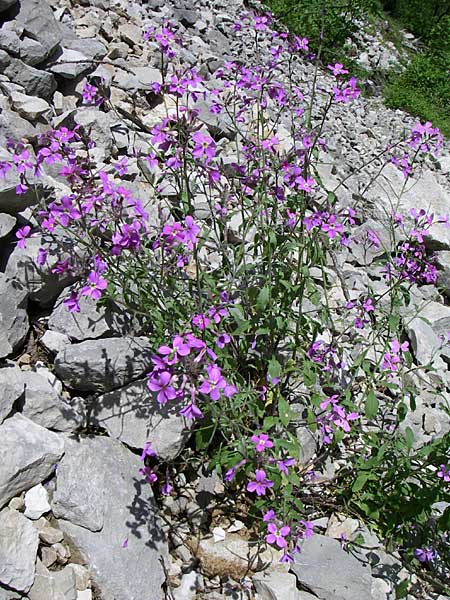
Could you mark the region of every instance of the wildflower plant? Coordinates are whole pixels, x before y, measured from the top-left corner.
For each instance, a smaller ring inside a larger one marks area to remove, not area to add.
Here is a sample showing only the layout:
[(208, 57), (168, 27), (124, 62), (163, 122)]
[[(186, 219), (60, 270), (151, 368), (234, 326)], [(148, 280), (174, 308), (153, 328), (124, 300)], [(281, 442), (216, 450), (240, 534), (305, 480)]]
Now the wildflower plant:
[[(81, 128), (52, 130), (41, 136), (35, 149), (21, 141), (9, 143), (10, 160), (0, 163), (0, 174), (15, 168), (20, 178), (17, 194), (25, 194), (36, 179), (56, 164), (65, 183), (65, 193), (40, 199), (34, 213), (36, 228), (28, 225), (16, 230), (17, 245), (23, 249), (30, 237), (40, 232), (43, 243), (38, 256), (39, 267), (71, 278), (73, 285), (64, 303), (69, 311), (78, 312), (82, 295), (102, 303), (112, 299), (133, 313), (155, 349), (147, 373), (148, 390), (160, 405), (174, 406), (179, 416), (194, 424), (191, 448), (223, 477), (227, 489), (238, 490), (263, 540), (280, 551), (280, 561), (292, 561), (313, 532), (312, 519), (326, 513), (327, 507), (350, 506), (401, 548), (408, 546), (408, 527), (416, 522), (420, 536), (404, 553), (413, 561), (429, 562), (430, 546), (443, 544), (441, 533), (450, 519), (447, 509), (433, 528), (425, 527), (434, 516), (432, 504), (449, 498), (449, 435), (416, 449), (412, 430), (401, 426), (413, 404), (419, 373), (426, 377), (431, 366), (416, 364), (402, 323), (412, 288), (437, 284), (437, 266), (426, 242), (433, 223), (448, 223), (448, 215), (434, 216), (423, 210), (391, 217), (392, 247), (375, 259), (381, 285), (359, 290), (346, 283), (335, 256), (363, 243), (378, 250), (382, 244), (377, 232), (357, 233), (365, 215), (360, 205), (349, 206), (325, 190), (317, 170), (319, 155), (326, 152), (326, 124), (332, 106), (358, 101), (358, 84), (341, 62), (325, 67), (334, 78), (328, 88), (307, 92), (296, 79), (294, 66), (310, 59), (307, 39), (271, 29), (271, 15), (247, 13), (233, 26), (237, 37), (252, 29), (255, 45), (245, 62), (227, 61), (207, 80), (180, 60), (181, 39), (174, 24), (167, 22), (145, 31), (144, 38), (160, 52), (162, 79), (149, 87), (167, 108), (167, 115), (149, 128), (136, 117), (132, 124), (148, 143), (97, 169), (91, 152), (95, 145)], [(384, 164), (394, 163), (409, 179), (418, 155), (437, 154), (443, 142), (438, 129), (420, 123), (398, 144), (385, 150)], [(150, 484), (162, 484), (162, 494), (172, 493), (171, 466), (159, 464), (150, 440), (142, 454), (141, 477)], [(135, 164), (149, 185), (145, 204), (122, 181)], [(344, 462), (333, 485), (316, 475), (328, 457), (341, 457)], [(86, 83), (81, 102), (116, 110), (94, 85)], [(297, 432), (308, 428), (316, 443), (311, 457)], [(47, 266), (48, 242), (62, 252), (56, 265)], [(68, 255), (62, 240), (66, 237), (76, 241), (78, 251)]]

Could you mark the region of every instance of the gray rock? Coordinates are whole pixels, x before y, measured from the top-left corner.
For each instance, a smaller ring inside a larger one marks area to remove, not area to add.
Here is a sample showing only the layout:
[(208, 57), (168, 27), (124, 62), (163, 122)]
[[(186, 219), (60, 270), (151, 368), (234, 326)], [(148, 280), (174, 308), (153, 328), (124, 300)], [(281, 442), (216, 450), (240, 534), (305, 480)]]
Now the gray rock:
[[(64, 48), (68, 50), (80, 52), (87, 60), (92, 61), (104, 58), (108, 51), (105, 45), (100, 40), (93, 38), (89, 38), (81, 39), (76, 37), (68, 38), (65, 37), (63, 43)], [(91, 63), (91, 69), (95, 68), (95, 63)]]
[(0, 427), (0, 438), (2, 442), (0, 448), (0, 506), (4, 506), (13, 497), (41, 482), (53, 472), (56, 464), (63, 454), (64, 450), (64, 443), (58, 435), (47, 430), (34, 423), (21, 415), (17, 414), (7, 419)]
[[(48, 245), (46, 235), (37, 234), (27, 240), (25, 248), (16, 247), (8, 259), (5, 271), (6, 275), (20, 283), (28, 291), (30, 299), (43, 306), (51, 305), (64, 288), (74, 281), (74, 277), (68, 274), (60, 275), (50, 272), (51, 268), (55, 265), (59, 258), (65, 258), (64, 254), (55, 243)], [(40, 247), (44, 247), (48, 250), (47, 265), (42, 268), (36, 261)], [(59, 238), (63, 242), (71, 244), (70, 240)]]
[[(30, 185), (28, 191), (20, 195), (16, 195), (16, 187), (20, 182), (20, 178), (14, 168), (7, 171), (6, 175), (0, 178), (0, 208), (1, 212), (13, 216), (27, 208), (36, 204), (37, 199), (36, 194), (40, 195), (44, 189), (43, 183), (35, 179), (32, 173), (27, 174), (27, 179), (33, 185)], [(6, 138), (9, 137), (16, 139), (20, 137), (34, 137), (35, 130), (32, 125), (11, 111), (7, 110), (0, 113), (0, 143), (6, 143)], [(11, 156), (3, 151), (0, 155), (0, 160), (8, 161)], [(17, 124), (17, 130), (13, 131), (14, 124)], [(21, 127), (24, 122), (28, 127)], [(2, 126), (8, 121), (6, 128)], [(13, 119), (8, 120), (10, 115)]]
[(62, 301), (67, 297), (67, 292), (63, 292), (57, 303), (49, 319), (48, 325), (51, 330), (62, 333), (74, 340), (81, 341), (119, 334), (124, 335), (131, 333), (132, 326), (129, 317), (126, 312), (113, 302), (107, 305), (100, 305), (89, 297), (83, 296), (79, 299), (80, 312), (74, 313), (69, 312)]
[(44, 50), (43, 60), (48, 57), (61, 41), (62, 35), (60, 27), (54, 16), (53, 12), (49, 4), (43, 0), (21, 0), (19, 7), (19, 11), (16, 17), (16, 28), (21, 34), (24, 33), (41, 44)]
[(20, 39), (14, 31), (4, 28), (0, 28), (0, 49), (5, 51), (14, 56), (14, 55), (18, 53), (18, 49), (20, 44)]
[[(142, 465), (141, 461), (119, 442), (105, 437), (81, 438), (79, 442), (71, 440), (66, 444), (66, 454), (57, 470), (57, 487), (54, 498), (54, 510), (61, 517), (59, 523), (61, 528), (79, 550), (89, 566), (93, 581), (97, 584), (103, 600), (161, 600), (162, 595), (161, 586), (165, 579), (160, 557), (167, 557), (167, 546), (156, 512), (156, 508), (150, 485), (139, 482), (138, 470)], [(122, 548), (124, 539), (128, 539), (128, 548)]]
[(35, 96), (46, 99), (49, 99), (57, 88), (56, 80), (52, 74), (28, 65), (20, 59), (15, 58), (11, 58), (9, 63), (4, 70), (4, 74), (13, 82), (22, 86), (27, 94), (31, 96)]
[[(404, 188), (405, 180), (401, 172), (393, 164), (388, 164), (366, 194), (366, 198), (373, 203), (377, 213), (377, 217), (384, 219), (394, 211), (404, 214), (409, 214), (410, 209), (425, 206), (429, 213), (433, 213), (437, 216), (442, 216), (448, 213), (450, 200), (450, 195), (438, 182), (434, 174), (430, 171), (424, 171), (418, 180), (410, 179)], [(425, 238), (427, 246), (437, 249), (450, 249), (450, 229), (443, 224), (434, 223), (429, 230), (430, 235)], [(424, 206), (424, 198), (426, 198), (426, 202)]]
[(4, 420), (12, 411), (14, 403), (21, 397), (24, 392), (24, 382), (22, 376), (22, 371), (14, 363), (9, 362), (6, 366), (0, 369), (0, 425)]
[(27, 371), (22, 373), (22, 377), (25, 384), (25, 390), (22, 410), (22, 414), (26, 417), (39, 425), (48, 429), (59, 431), (74, 431), (80, 426), (82, 419), (72, 407), (67, 403), (63, 401), (55, 389), (43, 375), (32, 371)]
[(47, 330), (44, 334), (39, 341), (46, 349), (55, 354), (63, 350), (66, 346), (70, 344), (70, 338), (66, 335), (57, 331)]
[(112, 118), (109, 113), (100, 112), (97, 108), (83, 107), (76, 110), (73, 115), (74, 122), (82, 127), (81, 128), (86, 134), (89, 133), (90, 138), (96, 143), (96, 147), (92, 151), (96, 159), (103, 160), (111, 155), (113, 139), (111, 129)]
[(36, 576), (33, 585), (28, 594), (29, 600), (77, 600), (77, 594), (75, 584), (75, 575), (71, 569), (67, 567), (60, 571), (49, 571), (42, 562), (38, 558), (36, 566)]
[(42, 118), (49, 122), (52, 112), (50, 105), (43, 99), (30, 96), (17, 92), (13, 92), (10, 96), (10, 100), (13, 108), (22, 116), (26, 119), (32, 121)]
[(24, 341), (29, 329), (29, 322), (26, 310), (28, 294), (27, 290), (17, 281), (10, 280), (6, 274), (0, 272), (0, 298), (2, 299), (0, 303), (0, 358), (6, 357), (19, 347)]
[(92, 63), (86, 60), (87, 57), (82, 53), (76, 50), (67, 49), (63, 47), (58, 52), (58, 56), (55, 62), (46, 69), (55, 75), (59, 75), (66, 79), (73, 79), (92, 69)]
[(55, 371), (59, 378), (70, 388), (82, 391), (108, 391), (123, 386), (140, 377), (149, 368), (151, 355), (151, 348), (147, 339), (143, 337), (127, 337), (123, 338), (111, 338), (96, 340), (91, 340), (68, 346), (55, 357)]
[(0, 538), (0, 583), (19, 591), (27, 592), (33, 584), (35, 573), (35, 565), (38, 546), (38, 534), (30, 521), (19, 512), (7, 508), (0, 512), (0, 530), (2, 534)]
[(27, 36), (25, 36), (23, 40), (20, 41), (19, 47), (19, 56), (22, 61), (30, 66), (34, 66), (38, 65), (44, 61), (47, 55), (47, 51), (41, 43)]
[(300, 584), (305, 587), (322, 600), (371, 600), (371, 573), (369, 568), (365, 567), (357, 560), (342, 549), (338, 541), (315, 533), (310, 539), (304, 542), (301, 553), (296, 555), (291, 567)]
[(15, 226), (16, 222), (16, 218), (11, 215), (3, 213), (0, 213), (0, 239), (5, 237), (12, 231)]
[(296, 585), (297, 581), (295, 575), (278, 571), (266, 570), (251, 577), (256, 591), (262, 600), (300, 600), (299, 592)]
[(147, 380), (142, 380), (103, 395), (95, 399), (91, 412), (94, 422), (100, 426), (105, 427), (110, 435), (135, 448), (142, 448), (149, 439), (160, 460), (171, 460), (177, 456), (182, 449), (190, 430), (187, 421), (176, 413), (181, 407), (176, 404), (169, 403), (164, 406), (160, 406), (155, 397), (147, 388)]

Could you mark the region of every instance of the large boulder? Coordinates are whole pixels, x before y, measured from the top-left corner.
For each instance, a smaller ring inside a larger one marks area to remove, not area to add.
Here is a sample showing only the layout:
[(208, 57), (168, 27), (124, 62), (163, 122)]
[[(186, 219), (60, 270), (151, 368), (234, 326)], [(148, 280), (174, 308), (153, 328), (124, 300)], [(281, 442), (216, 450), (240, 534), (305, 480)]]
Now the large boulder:
[(4, 506), (10, 499), (46, 479), (54, 470), (55, 466), (64, 452), (64, 442), (58, 435), (45, 429), (19, 414), (10, 417), (0, 427), (0, 507)]
[(181, 407), (174, 403), (169, 403), (164, 406), (160, 406), (156, 399), (156, 395), (151, 393), (147, 387), (147, 380), (141, 380), (117, 390), (112, 391), (97, 398), (93, 401), (90, 412), (96, 425), (106, 428), (111, 436), (120, 440), (133, 448), (143, 448), (146, 442), (150, 440), (153, 448), (160, 459), (164, 461), (173, 459), (181, 452), (190, 430), (187, 420), (177, 414)]
[(107, 305), (100, 305), (91, 298), (83, 295), (79, 300), (80, 312), (70, 312), (64, 304), (64, 299), (69, 295), (65, 290), (58, 299), (55, 307), (49, 319), (48, 326), (50, 330), (65, 334), (71, 339), (79, 342), (91, 339), (116, 335), (125, 335), (130, 333), (132, 328), (130, 316), (117, 304), (112, 302)]
[(301, 586), (309, 590), (321, 600), (372, 600), (371, 590), (372, 584), (371, 570), (364, 566), (355, 558), (343, 550), (339, 541), (315, 533), (310, 539), (305, 541), (302, 547), (302, 552), (295, 555), (295, 559), (291, 566), (291, 570), (296, 576)]
[(66, 441), (66, 454), (57, 469), (57, 485), (53, 503), (53, 511), (59, 518), (59, 526), (89, 564), (93, 580), (98, 587), (103, 600), (161, 600), (163, 595), (161, 587), (165, 579), (162, 562), (167, 556), (167, 545), (157, 514), (151, 487), (139, 480), (138, 470), (142, 465), (141, 461), (118, 441), (103, 437), (90, 437)]
[(95, 340), (90, 340), (67, 346), (55, 356), (55, 371), (58, 377), (70, 388), (81, 391), (108, 391), (125, 385), (141, 377), (145, 371), (149, 369), (152, 354), (150, 345), (147, 339), (143, 337), (126, 337), (122, 338), (111, 338)]

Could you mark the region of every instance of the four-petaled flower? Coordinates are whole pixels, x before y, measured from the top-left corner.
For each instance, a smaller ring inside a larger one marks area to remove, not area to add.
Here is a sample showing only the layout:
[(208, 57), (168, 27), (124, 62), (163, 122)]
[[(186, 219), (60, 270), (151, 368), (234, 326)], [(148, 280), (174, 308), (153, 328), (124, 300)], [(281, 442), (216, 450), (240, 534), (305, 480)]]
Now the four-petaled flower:
[(274, 482), (266, 478), (266, 472), (262, 469), (257, 469), (255, 473), (255, 480), (248, 483), (246, 489), (250, 492), (255, 492), (259, 496), (265, 495), (267, 489), (272, 488), (274, 484)]
[(251, 438), (251, 440), (256, 446), (255, 450), (259, 453), (263, 452), (266, 448), (272, 448), (274, 445), (272, 441), (269, 438), (267, 434), (262, 433), (258, 435), (254, 434)]

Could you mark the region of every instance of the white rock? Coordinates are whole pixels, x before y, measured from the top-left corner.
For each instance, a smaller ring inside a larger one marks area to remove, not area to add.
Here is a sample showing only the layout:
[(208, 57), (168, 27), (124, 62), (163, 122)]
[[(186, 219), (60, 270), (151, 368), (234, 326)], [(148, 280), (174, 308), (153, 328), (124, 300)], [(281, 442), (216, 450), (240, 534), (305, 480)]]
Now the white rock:
[(264, 571), (253, 576), (252, 580), (256, 590), (261, 600), (298, 600), (299, 596), (299, 593), (296, 586), (297, 579), (294, 575), (277, 571)]
[(33, 520), (39, 519), (44, 514), (50, 511), (51, 509), (48, 499), (48, 492), (40, 483), (26, 492), (25, 497), (25, 516)]
[(173, 592), (173, 596), (175, 600), (192, 600), (197, 597), (197, 592), (202, 586), (201, 575), (194, 571), (190, 571), (192, 572), (184, 574), (181, 580), (181, 585)]
[(0, 512), (0, 583), (19, 591), (28, 592), (33, 583), (35, 575), (35, 564), (38, 546), (38, 534), (30, 521), (19, 512), (7, 508)]
[(79, 591), (77, 593), (77, 600), (92, 600), (92, 593), (90, 589), (85, 589), (87, 590)]
[(44, 345), (46, 349), (56, 354), (61, 351), (69, 344), (70, 344), (70, 340), (68, 336), (62, 333), (57, 332), (55, 331), (49, 330), (40, 338), (40, 342)]

